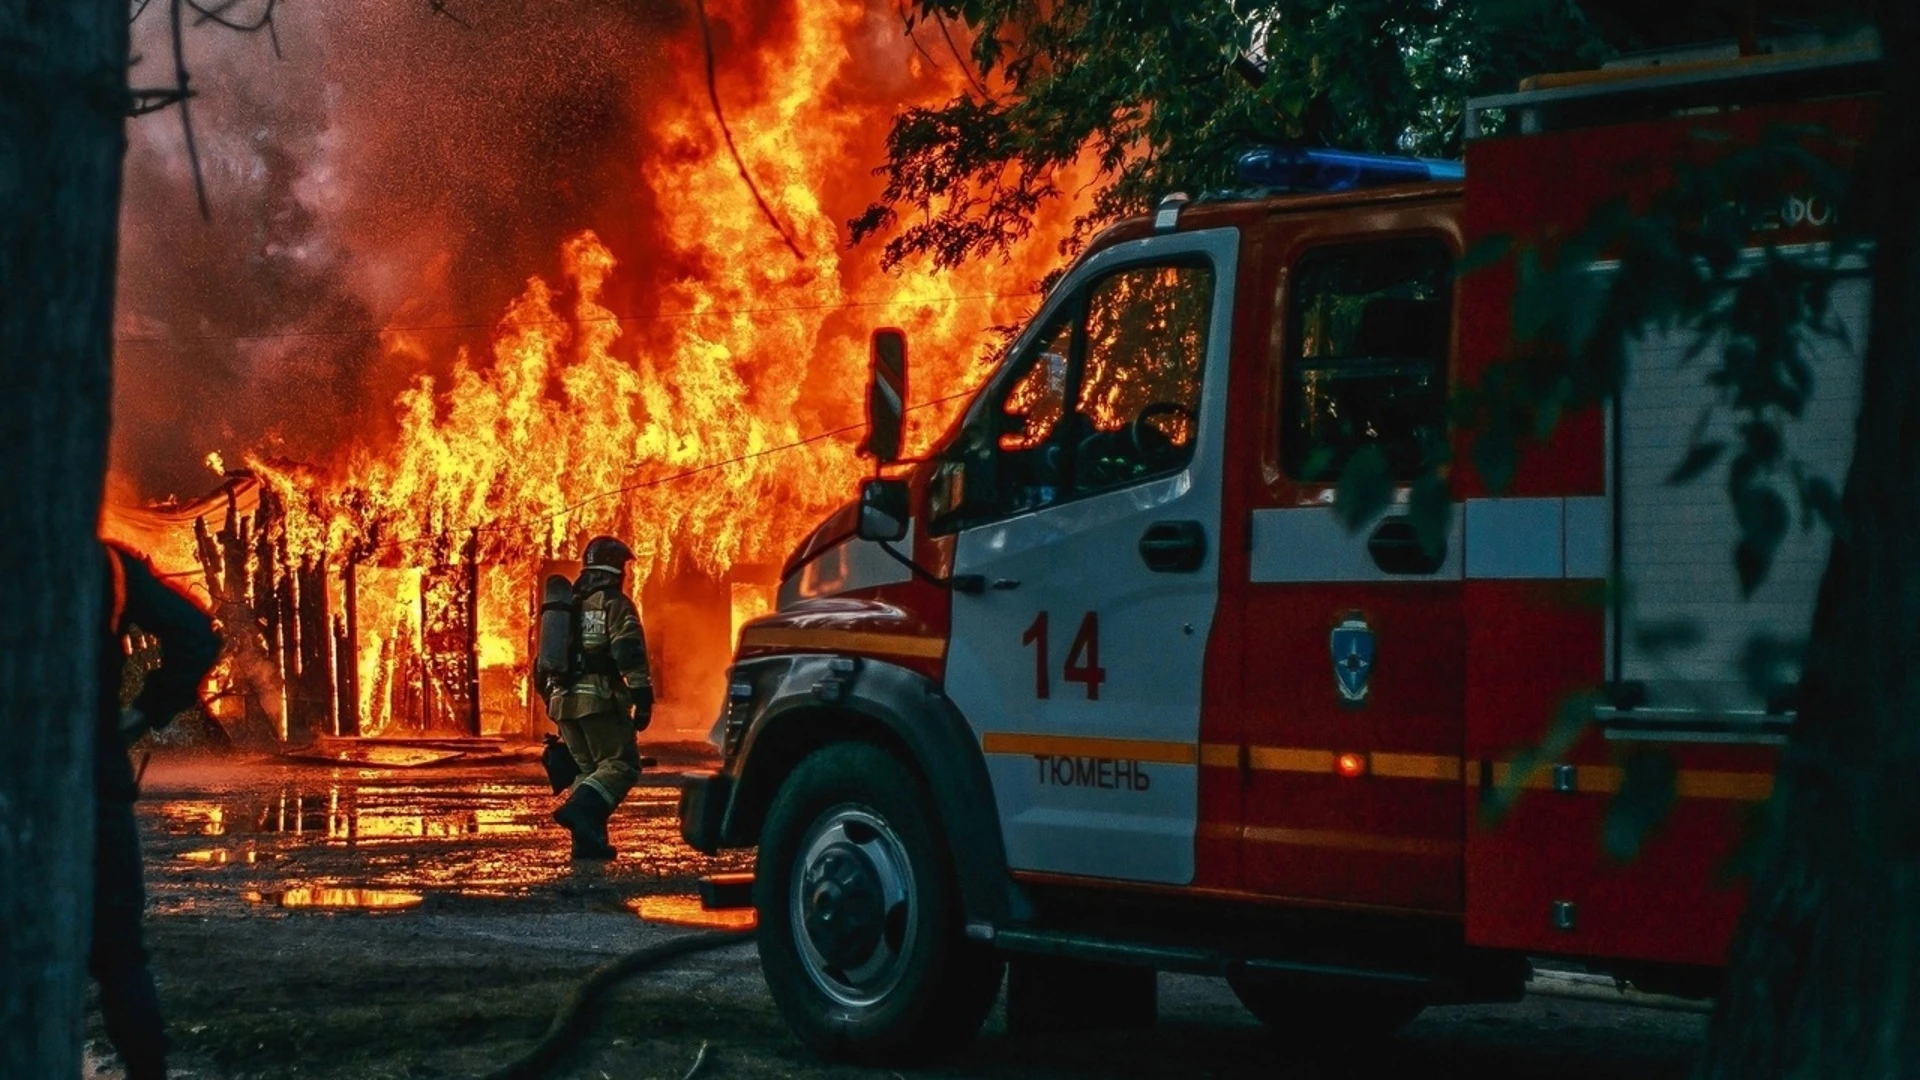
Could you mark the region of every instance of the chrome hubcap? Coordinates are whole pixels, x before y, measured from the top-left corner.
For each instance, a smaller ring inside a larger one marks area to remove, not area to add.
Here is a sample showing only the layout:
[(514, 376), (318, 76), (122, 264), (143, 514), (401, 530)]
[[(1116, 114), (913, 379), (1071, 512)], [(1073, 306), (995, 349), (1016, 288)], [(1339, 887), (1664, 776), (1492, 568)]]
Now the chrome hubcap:
[(841, 805), (820, 817), (803, 839), (797, 858), (789, 898), (793, 933), (804, 969), (820, 990), (843, 1007), (860, 1008), (878, 1003), (898, 984), (915, 937), (911, 916), (915, 882), (904, 845), (885, 820), (862, 808)]

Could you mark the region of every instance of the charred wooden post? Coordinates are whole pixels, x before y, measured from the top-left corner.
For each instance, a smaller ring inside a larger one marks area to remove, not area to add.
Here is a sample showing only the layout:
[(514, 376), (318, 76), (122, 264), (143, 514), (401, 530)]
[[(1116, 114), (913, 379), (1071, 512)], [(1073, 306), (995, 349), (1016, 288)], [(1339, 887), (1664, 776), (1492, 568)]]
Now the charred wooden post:
[(429, 575), (423, 575), (421, 586), (421, 608), (420, 615), (421, 637), (417, 680), (419, 702), (417, 714), (419, 721), (417, 726), (424, 731), (435, 726), (435, 699), (431, 664), (426, 661), (431, 651), (428, 585)]
[[(221, 556), (224, 563), (222, 578), (227, 602), (246, 605), (248, 590), (248, 562), (250, 546), (248, 541), (247, 522), (240, 516), (234, 491), (230, 486), (227, 492), (227, 509), (220, 537)], [(248, 618), (252, 618), (252, 608), (248, 606)]]
[(481, 735), (481, 716), (482, 708), (479, 657), (479, 626), (478, 609), (479, 591), (478, 568), (478, 529), (470, 530), (464, 552), (465, 616), (466, 639), (465, 670), (467, 681), (465, 729), (468, 735)]
[(295, 685), (297, 689), (295, 709), (302, 729), (311, 734), (329, 729), (333, 726), (329, 718), (335, 713), (331, 637), (328, 631), (328, 600), (323, 573), (323, 563), (304, 558), (296, 567), (290, 567), (288, 573), (294, 580), (296, 596), (295, 621), (298, 637), (295, 651), (298, 667)]
[[(207, 528), (204, 517), (196, 517), (194, 521), (196, 552), (216, 615), (220, 614), (229, 602), (223, 580), (224, 558), (215, 547), (213, 539)], [(230, 503), (228, 514), (230, 524), (233, 511)]]
[(343, 587), (344, 622), (342, 628), (342, 638), (336, 647), (341, 673), (339, 677), (340, 718), (337, 730), (343, 737), (360, 735), (362, 701), (359, 682), (358, 558), (350, 555), (346, 562)]
[(352, 655), (347, 646), (347, 635), (344, 616), (336, 613), (332, 619), (330, 630), (332, 650), (332, 673), (335, 690), (330, 721), (331, 732), (337, 736), (349, 736), (357, 734), (351, 719), (356, 711), (353, 698), (348, 695)]
[[(278, 646), (275, 655), (282, 686), (283, 716), (283, 736), (289, 744), (302, 744), (310, 741), (312, 733), (305, 726), (306, 715), (298, 707), (298, 611), (294, 576), (279, 569), (285, 565), (283, 559), (276, 567), (274, 595), (277, 627), (279, 632)], [(283, 547), (276, 553), (284, 556)]]
[(256, 531), (256, 585), (261, 588), (268, 625), (267, 639), (269, 655), (278, 674), (280, 686), (281, 737), (290, 744), (302, 744), (311, 741), (310, 715), (302, 706), (299, 682), (301, 629), (296, 569), (290, 558), (284, 526), (284, 511), (270, 491), (262, 491)]
[[(280, 659), (281, 621), (279, 615), (278, 592), (275, 586), (273, 542), (274, 498), (271, 491), (262, 489), (255, 513), (251, 538), (252, 544), (251, 607), (262, 637), (264, 665), (283, 671)], [(277, 699), (283, 701), (284, 696), (279, 687), (270, 688), (262, 686), (259, 690), (263, 701), (270, 693)], [(277, 720), (284, 721), (284, 705), (276, 710)], [(285, 730), (282, 725), (276, 733), (284, 738)]]

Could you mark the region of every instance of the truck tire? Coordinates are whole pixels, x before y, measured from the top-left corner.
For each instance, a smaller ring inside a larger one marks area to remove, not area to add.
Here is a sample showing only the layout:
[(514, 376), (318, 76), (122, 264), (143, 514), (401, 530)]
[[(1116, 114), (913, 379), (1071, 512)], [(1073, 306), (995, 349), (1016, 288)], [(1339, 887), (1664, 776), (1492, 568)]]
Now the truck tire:
[(871, 744), (842, 742), (806, 757), (779, 790), (766, 819), (757, 858), (754, 897), (762, 968), (772, 996), (789, 1026), (808, 1047), (824, 1057), (880, 1064), (910, 1063), (962, 1045), (976, 1034), (997, 994), (1005, 962), (990, 947), (965, 939), (955, 879), (935, 811), (915, 775), (888, 751)]
[(1228, 976), (1228, 984), (1248, 1011), (1272, 1032), (1285, 1038), (1380, 1037), (1394, 1034), (1406, 1026), (1423, 1010), (1424, 1004), (1417, 999), (1381, 991), (1306, 989), (1296, 981), (1274, 981), (1243, 973)]

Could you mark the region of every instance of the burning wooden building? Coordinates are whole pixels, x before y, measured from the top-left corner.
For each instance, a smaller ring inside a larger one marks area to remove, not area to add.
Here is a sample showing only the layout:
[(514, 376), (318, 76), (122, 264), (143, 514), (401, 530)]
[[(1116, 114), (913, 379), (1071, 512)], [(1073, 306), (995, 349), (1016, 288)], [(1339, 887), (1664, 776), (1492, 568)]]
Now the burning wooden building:
[[(437, 537), (433, 543), (299, 553), (290, 547), (285, 501), (250, 472), (236, 471), (207, 496), (187, 502), (108, 510), (106, 532), (148, 553), (162, 573), (201, 599), (215, 615), (226, 644), (206, 700), (208, 714), (239, 742), (305, 744), (319, 737), (480, 736), (529, 741), (550, 729), (529, 680), (533, 620), (541, 583), (549, 574), (576, 575), (580, 564), (554, 554), (509, 559), (482, 544), (477, 530)], [(741, 621), (767, 608), (773, 591), (771, 566), (744, 563), (723, 579), (684, 564), (643, 581), (635, 599), (653, 630), (649, 649), (664, 707), (659, 733), (668, 737), (698, 734), (717, 707), (719, 679)]]

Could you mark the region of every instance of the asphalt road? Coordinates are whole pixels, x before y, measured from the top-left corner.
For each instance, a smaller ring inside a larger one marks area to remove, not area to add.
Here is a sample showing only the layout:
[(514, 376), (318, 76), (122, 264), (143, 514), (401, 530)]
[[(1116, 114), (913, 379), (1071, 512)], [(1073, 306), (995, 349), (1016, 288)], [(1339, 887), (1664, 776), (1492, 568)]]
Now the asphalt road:
[[(158, 762), (147, 773), (142, 814), (149, 869), (149, 934), (182, 1069), (175, 1075), (218, 1080), (283, 1076), (356, 1078), (477, 1076), (531, 1043), (580, 974), (614, 956), (711, 921), (691, 898), (698, 874), (746, 866), (744, 857), (709, 861), (678, 842), (674, 811), (678, 782), (671, 757), (622, 808), (611, 830), (622, 857), (605, 868), (570, 863), (563, 834), (546, 818), (551, 802), (532, 761), (408, 768)], [(928, 1071), (930, 1076), (1035, 1077), (1176, 1076), (1684, 1077), (1700, 1048), (1706, 1019), (1697, 1009), (1623, 996), (1606, 985), (1574, 976), (1544, 978), (1520, 1004), (1431, 1009), (1400, 1036), (1371, 1045), (1276, 1045), (1217, 980), (1161, 975), (1159, 1023), (1148, 1029), (1047, 1036), (1009, 1035), (999, 1009), (969, 1051)], [(551, 1075), (582, 1078), (683, 1077), (698, 1058), (701, 1076), (891, 1077), (891, 1072), (828, 1066), (811, 1059), (786, 1033), (764, 989), (751, 943), (676, 962), (614, 991), (591, 1034)]]

